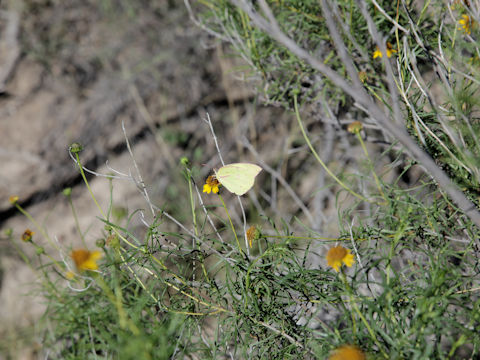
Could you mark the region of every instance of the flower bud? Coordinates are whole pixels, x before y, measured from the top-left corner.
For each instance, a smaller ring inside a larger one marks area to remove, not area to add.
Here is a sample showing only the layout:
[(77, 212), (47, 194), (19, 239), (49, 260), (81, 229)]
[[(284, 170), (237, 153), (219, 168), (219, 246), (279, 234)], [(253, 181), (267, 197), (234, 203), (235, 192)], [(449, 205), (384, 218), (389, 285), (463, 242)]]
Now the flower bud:
[(84, 149), (82, 145), (78, 142), (75, 142), (71, 144), (69, 148), (69, 151), (74, 154), (81, 152)]

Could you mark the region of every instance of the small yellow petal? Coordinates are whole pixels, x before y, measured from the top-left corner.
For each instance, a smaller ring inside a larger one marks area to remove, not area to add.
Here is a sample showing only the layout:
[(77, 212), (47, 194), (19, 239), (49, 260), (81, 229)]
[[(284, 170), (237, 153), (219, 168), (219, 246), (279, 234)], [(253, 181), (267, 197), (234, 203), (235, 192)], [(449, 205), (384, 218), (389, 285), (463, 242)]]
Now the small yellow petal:
[(99, 260), (101, 257), (102, 259), (102, 252), (98, 250), (97, 250), (90, 252), (90, 259), (94, 261)]
[(341, 266), (341, 262), (337, 262), (339, 261), (335, 262), (330, 266), (337, 272), (339, 272), (340, 266)]
[(71, 256), (76, 266), (79, 271), (90, 270), (97, 270), (98, 266), (96, 262), (102, 256), (101, 252), (97, 250), (91, 252), (85, 249), (78, 249), (72, 251)]
[(82, 263), (81, 268), (83, 270), (96, 270), (98, 269), (98, 265), (97, 264), (93, 259), (90, 259)]
[(343, 262), (347, 267), (351, 267), (355, 262), (354, 257), (354, 255), (350, 253), (344, 257)]
[[(389, 58), (393, 55), (391, 54), (397, 53), (397, 50), (393, 48), (392, 44), (388, 42), (386, 44), (387, 53), (387, 57)], [(383, 54), (377, 45), (375, 52), (373, 54), (373, 59), (377, 58), (378, 57), (382, 58), (383, 56)]]
[(388, 41), (386, 45), (387, 49), (387, 57), (389, 58), (393, 55), (391, 54), (397, 53), (397, 50), (393, 48), (392, 43), (391, 45)]
[(381, 52), (378, 47), (377, 48), (373, 54), (373, 59), (376, 59), (378, 57), (382, 58), (383, 56)]

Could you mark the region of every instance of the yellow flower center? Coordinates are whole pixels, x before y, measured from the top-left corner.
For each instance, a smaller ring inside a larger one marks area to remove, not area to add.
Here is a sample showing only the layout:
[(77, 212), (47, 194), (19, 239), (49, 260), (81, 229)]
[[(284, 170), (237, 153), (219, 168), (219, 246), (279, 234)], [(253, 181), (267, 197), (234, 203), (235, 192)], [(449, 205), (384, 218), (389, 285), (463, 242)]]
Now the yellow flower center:
[(348, 125), (347, 130), (351, 133), (357, 133), (361, 131), (363, 127), (363, 124), (359, 121), (355, 121)]
[(26, 229), (22, 235), (22, 240), (26, 242), (33, 240), (32, 239), (32, 237), (35, 233), (29, 229)]
[(219, 192), (219, 187), (220, 183), (219, 182), (215, 177), (214, 175), (210, 175), (206, 180), (206, 181), (203, 188), (203, 192), (205, 192), (208, 194), (212, 193), (210, 192), (217, 193)]

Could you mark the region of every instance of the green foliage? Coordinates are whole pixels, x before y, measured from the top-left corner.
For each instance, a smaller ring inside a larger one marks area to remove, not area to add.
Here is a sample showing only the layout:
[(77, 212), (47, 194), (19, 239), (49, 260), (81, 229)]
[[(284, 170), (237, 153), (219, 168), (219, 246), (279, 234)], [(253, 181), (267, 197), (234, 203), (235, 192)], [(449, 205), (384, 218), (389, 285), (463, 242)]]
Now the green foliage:
[(101, 290), (93, 286), (79, 292), (73, 292), (69, 287), (57, 292), (54, 298), (47, 296), (49, 308), (45, 315), (50, 323), (54, 324), (54, 330), (46, 335), (46, 347), (52, 349), (55, 358), (75, 359), (84, 358), (92, 358), (94, 354), (124, 359), (169, 359), (175, 350), (176, 342), (176, 336), (183, 321), (182, 317), (158, 312), (152, 304), (146, 301), (138, 287), (132, 284), (128, 279), (124, 278), (125, 284), (119, 284), (124, 290), (124, 304), (129, 317), (135, 322), (136, 327), (142, 330), (134, 334), (121, 326), (116, 309), (105, 297)]
[[(320, 252), (332, 241), (313, 235), (297, 237), (286, 223), (276, 225), (274, 220), (266, 219), (251, 251), (254, 256), (246, 257), (246, 248), (237, 248), (233, 230), (224, 218), (223, 241), (207, 230), (205, 214), (197, 208), (196, 245), (192, 246), (187, 234), (163, 231), (165, 214), (160, 211), (159, 221), (152, 224), (142, 240), (120, 225), (108, 222), (101, 273), (78, 272), (65, 288), (60, 281), (44, 288), (49, 307), (43, 320), (49, 325), (45, 344), (60, 358), (91, 358), (94, 354), (119, 358), (163, 359), (193, 355), (212, 360), (226, 353), (238, 358), (325, 358), (334, 348), (346, 343), (356, 344), (375, 358), (404, 359), (444, 358), (463, 352), (476, 356), (480, 345), (479, 299), (473, 287), (478, 280), (475, 242), (479, 235), (479, 230), (460, 217), (450, 202), (427, 183), (412, 192), (383, 184), (386, 202), (363, 220), (357, 227), (344, 229), (335, 241), (347, 247), (354, 242), (356, 264), (350, 269), (342, 268), (338, 274), (327, 265)], [(350, 223), (357, 210), (350, 208), (339, 215), (343, 223)], [(47, 279), (52, 276), (45, 270)]]

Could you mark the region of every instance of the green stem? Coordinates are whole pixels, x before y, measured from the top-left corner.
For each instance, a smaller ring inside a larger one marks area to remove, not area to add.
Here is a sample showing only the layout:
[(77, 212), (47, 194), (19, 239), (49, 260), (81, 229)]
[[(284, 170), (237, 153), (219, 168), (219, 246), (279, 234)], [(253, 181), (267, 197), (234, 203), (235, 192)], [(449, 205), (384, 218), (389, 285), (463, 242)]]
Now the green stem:
[(385, 359), (388, 359), (389, 357), (378, 340), (375, 333), (366, 319), (360, 311), (356, 302), (356, 299), (354, 295), (353, 290), (348, 283), (346, 277), (346, 276), (342, 269), (342, 271), (341, 276), (349, 294), (350, 299), (350, 303), (351, 303), (353, 308), (365, 326), (370, 336), (377, 346), (378, 348), (381, 352)]
[(77, 162), (82, 178), (83, 179), (92, 198), (94, 202), (98, 208), (104, 219), (108, 219), (107, 218), (105, 214), (100, 206), (97, 201), (96, 198), (93, 193), (86, 177), (82, 166), (80, 160), (78, 153), (79, 152), (75, 153), (75, 154)]
[(87, 248), (85, 239), (79, 223), (77, 214), (70, 194), (69, 196), (68, 194), (67, 198), (72, 211), (73, 216), (75, 221), (76, 227), (82, 241), (82, 245), (83, 244), (85, 248)]
[(361, 132), (356, 132), (356, 135), (367, 158), (370, 170), (375, 180), (376, 185), (381, 195), (381, 196), (384, 200), (384, 202), (378, 205), (386, 205), (387, 201), (384, 193), (382, 189), (380, 181), (374, 169), (374, 168), (373, 164), (371, 160), (367, 149), (360, 133)]
[(117, 290), (115, 295), (100, 275), (94, 272), (95, 275), (93, 276), (96, 282), (108, 298), (112, 304), (116, 307), (119, 317), (119, 323), (121, 328), (124, 329), (128, 326), (129, 330), (135, 335), (138, 335), (140, 332), (138, 328), (131, 319), (129, 319), (123, 307), (122, 302), (121, 294)]
[[(86, 177), (82, 166), (80, 160), (78, 153), (75, 153), (76, 158), (80, 173), (93, 200), (100, 212), (103, 217), (104, 221), (108, 223), (108, 219), (96, 199)], [(121, 235), (115, 227), (112, 227), (112, 229), (119, 237), (119, 238), (130, 246), (136, 249), (138, 249), (138, 247), (128, 241), (125, 237)]]
[(369, 200), (354, 191), (335, 176), (318, 155), (310, 141), (303, 126), (299, 111), (297, 99), (297, 95), (295, 93), (294, 98), (294, 102), (295, 114), (299, 125), (305, 140), (314, 156), (321, 165), (330, 176), (342, 187), (354, 196), (364, 201), (370, 202)]
[(34, 271), (36, 271), (35, 270), (32, 265), (30, 260), (26, 254), (23, 251), (16, 243), (13, 239), (10, 239), (15, 249), (20, 256), (27, 265)]
[(186, 172), (187, 172), (189, 190), (189, 194), (191, 210), (192, 214), (193, 221), (195, 234), (197, 236), (199, 235), (198, 232), (196, 215), (195, 208), (195, 200), (194, 202), (192, 183), (190, 169), (187, 168)]
[(226, 212), (228, 218), (237, 243), (237, 245), (241, 254), (243, 255), (243, 252), (240, 245), (234, 226), (225, 203), (221, 195), (219, 193), (219, 197), (221, 201)]
[[(345, 274), (343, 268), (341, 270), (340, 276), (349, 295), (350, 301), (350, 303), (354, 303), (354, 301), (352, 291), (347, 281), (346, 275)], [(352, 334), (355, 339), (356, 337), (356, 320), (353, 312), (349, 311), (351, 316), (352, 322)], [(347, 310), (347, 308), (342, 298), (340, 298), (340, 299), (345, 310)]]
[(54, 249), (59, 250), (58, 246), (53, 242), (47, 233), (41, 225), (24, 209), (17, 203), (16, 202), (15, 206), (19, 211), (33, 223), (36, 228), (50, 244)]

